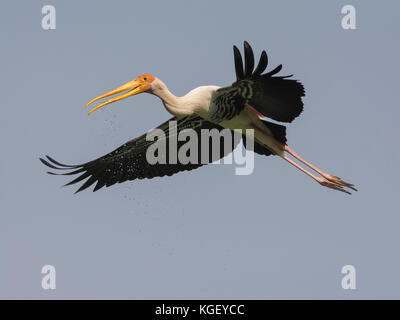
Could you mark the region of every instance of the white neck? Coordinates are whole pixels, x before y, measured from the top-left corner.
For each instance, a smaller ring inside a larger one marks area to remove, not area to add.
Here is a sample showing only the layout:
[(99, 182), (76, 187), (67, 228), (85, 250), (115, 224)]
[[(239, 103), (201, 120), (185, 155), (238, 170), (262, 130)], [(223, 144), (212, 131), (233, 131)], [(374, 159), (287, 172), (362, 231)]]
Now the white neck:
[(178, 116), (183, 116), (192, 114), (198, 112), (203, 114), (208, 112), (211, 101), (212, 94), (218, 87), (213, 86), (209, 86), (199, 87), (191, 91), (184, 96), (180, 97), (175, 96), (169, 91), (167, 87), (160, 79), (156, 78), (151, 85), (151, 93), (155, 95), (161, 99), (167, 111), (173, 115)]

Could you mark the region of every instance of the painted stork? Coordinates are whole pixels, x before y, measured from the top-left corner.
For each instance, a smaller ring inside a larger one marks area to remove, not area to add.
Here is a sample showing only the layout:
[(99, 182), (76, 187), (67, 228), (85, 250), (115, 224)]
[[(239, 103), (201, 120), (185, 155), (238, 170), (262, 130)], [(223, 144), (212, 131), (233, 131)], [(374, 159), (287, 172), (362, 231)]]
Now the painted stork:
[[(100, 99), (119, 93), (127, 91), (96, 106), (89, 114), (106, 105), (140, 93), (147, 92), (160, 98), (167, 111), (173, 115), (171, 119), (157, 127), (165, 132), (166, 141), (175, 137), (182, 129), (191, 128), (198, 132), (202, 129), (223, 129), (238, 130), (253, 129), (254, 152), (264, 155), (277, 155), (309, 176), (323, 186), (351, 194), (346, 188), (356, 190), (353, 184), (345, 182), (338, 177), (325, 173), (296, 154), (286, 143), (286, 127), (266, 120), (268, 118), (281, 122), (292, 122), (303, 110), (302, 98), (305, 93), (303, 85), (298, 80), (288, 79), (292, 76), (275, 76), (282, 68), (282, 64), (263, 75), (269, 61), (266, 52), (262, 51), (258, 66), (254, 69), (254, 52), (245, 40), (244, 45), (244, 67), (241, 54), (237, 47), (233, 45), (236, 76), (236, 81), (230, 86), (221, 88), (216, 86), (201, 86), (180, 97), (173, 95), (161, 80), (150, 74), (144, 74), (125, 84), (90, 101), (87, 106)], [(71, 185), (87, 179), (76, 192), (81, 191), (96, 183), (93, 191), (129, 180), (169, 176), (178, 172), (198, 168), (202, 163), (197, 163), (149, 164), (145, 156), (147, 148), (154, 142), (147, 140), (146, 134), (129, 141), (113, 151), (97, 159), (78, 165), (65, 165), (48, 156), (39, 159), (48, 167), (59, 170), (69, 170), (62, 175), (80, 175), (65, 185)], [(232, 141), (231, 150), (220, 150), (219, 158), (223, 157), (234, 149), (239, 141)], [(170, 120), (177, 121), (177, 130), (172, 133), (168, 126)], [(318, 176), (306, 169), (304, 165), (316, 172)], [(288, 154), (299, 161), (303, 166), (294, 161)], [(209, 158), (210, 162), (217, 160)]]

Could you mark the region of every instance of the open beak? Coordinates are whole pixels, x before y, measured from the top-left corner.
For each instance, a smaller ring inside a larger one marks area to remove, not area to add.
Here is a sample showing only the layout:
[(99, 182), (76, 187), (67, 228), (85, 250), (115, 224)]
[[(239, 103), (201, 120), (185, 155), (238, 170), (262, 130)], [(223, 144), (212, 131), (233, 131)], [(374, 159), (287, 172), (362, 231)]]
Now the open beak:
[(109, 96), (128, 90), (128, 91), (123, 94), (116, 97), (110, 99), (102, 103), (91, 110), (88, 114), (90, 114), (94, 111), (106, 105), (123, 99), (143, 92), (147, 90), (148, 85), (138, 78), (135, 79), (109, 92), (95, 98), (88, 103), (85, 107), (86, 108), (91, 104), (96, 101)]

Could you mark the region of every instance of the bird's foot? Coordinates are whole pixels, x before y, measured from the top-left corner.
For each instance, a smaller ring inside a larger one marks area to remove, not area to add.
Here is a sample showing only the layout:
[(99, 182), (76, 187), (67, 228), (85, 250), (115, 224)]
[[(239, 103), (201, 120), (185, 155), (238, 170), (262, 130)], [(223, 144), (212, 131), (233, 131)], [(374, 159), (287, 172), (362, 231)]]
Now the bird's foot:
[(349, 188), (355, 191), (357, 191), (357, 190), (354, 186), (354, 185), (344, 181), (339, 178), (339, 177), (328, 174), (325, 174), (324, 177), (325, 178), (329, 181), (335, 184)]
[(336, 190), (349, 194), (351, 194), (350, 192), (345, 189), (343, 185), (336, 183), (325, 178), (317, 178), (318, 183), (323, 186)]

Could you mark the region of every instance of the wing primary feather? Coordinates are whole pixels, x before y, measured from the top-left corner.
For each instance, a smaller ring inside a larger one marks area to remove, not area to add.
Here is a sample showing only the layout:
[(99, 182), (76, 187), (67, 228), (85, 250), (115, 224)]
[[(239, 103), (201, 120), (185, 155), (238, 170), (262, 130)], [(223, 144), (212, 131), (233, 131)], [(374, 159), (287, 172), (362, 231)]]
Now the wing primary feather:
[(251, 47), (247, 41), (244, 41), (244, 45), (245, 63), (245, 72), (244, 77), (246, 78), (250, 78), (252, 74), (252, 72), (254, 68), (254, 56), (253, 51)]
[(96, 174), (97, 182), (96, 186), (94, 187), (93, 192), (94, 192), (101, 188), (106, 184), (106, 180), (108, 173), (106, 170), (103, 170), (103, 171)]
[(79, 166), (73, 165), (69, 165), (63, 164), (57, 161), (50, 157), (51, 156), (46, 155), (46, 157), (48, 160), (54, 164), (59, 165), (57, 166), (72, 168), (78, 167)]
[(60, 173), (46, 172), (53, 175), (73, 175), (81, 172), (86, 171), (86, 168), (82, 168), (84, 167), (80, 168), (76, 170), (70, 172), (64, 173)]
[(244, 75), (242, 58), (241, 54), (239, 50), (236, 46), (233, 46), (234, 54), (235, 69), (236, 73), (237, 81), (244, 79)]
[(253, 73), (254, 76), (259, 76), (263, 73), (266, 68), (268, 64), (268, 57), (265, 51), (262, 51), (259, 62), (254, 72)]
[(84, 190), (91, 186), (93, 183), (97, 181), (97, 178), (95, 176), (91, 176), (75, 193), (75, 194)]
[(282, 67), (282, 64), (281, 64), (276, 67), (276, 68), (269, 72), (262, 76), (269, 77), (281, 71)]
[(64, 185), (64, 186), (68, 186), (76, 183), (90, 176), (91, 174), (91, 173), (86, 171), (86, 172), (79, 176), (75, 179)]
[(43, 158), (39, 158), (40, 161), (47, 166), (53, 169), (60, 170), (67, 170), (70, 168), (60, 168), (55, 166), (44, 159)]
[(94, 192), (100, 189), (104, 186), (105, 186), (106, 182), (103, 180), (98, 180), (97, 184), (96, 185), (93, 190), (93, 192)]

